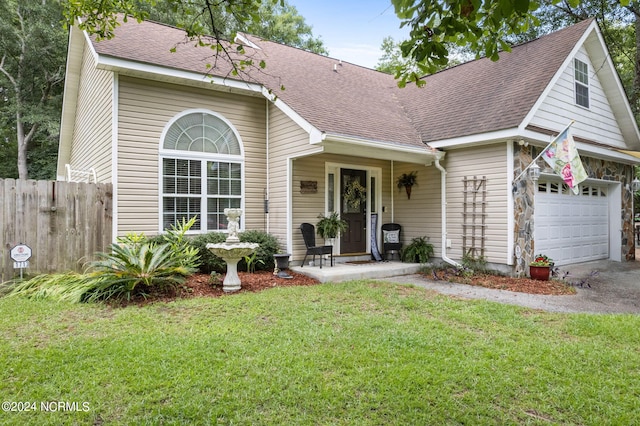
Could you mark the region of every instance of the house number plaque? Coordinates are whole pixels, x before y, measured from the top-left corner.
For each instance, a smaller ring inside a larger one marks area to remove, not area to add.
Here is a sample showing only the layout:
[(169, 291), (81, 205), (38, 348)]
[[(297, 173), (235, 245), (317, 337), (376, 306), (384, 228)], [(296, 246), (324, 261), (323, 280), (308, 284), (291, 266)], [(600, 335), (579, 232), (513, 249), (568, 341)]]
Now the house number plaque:
[(300, 181), (300, 193), (317, 193), (317, 181)]

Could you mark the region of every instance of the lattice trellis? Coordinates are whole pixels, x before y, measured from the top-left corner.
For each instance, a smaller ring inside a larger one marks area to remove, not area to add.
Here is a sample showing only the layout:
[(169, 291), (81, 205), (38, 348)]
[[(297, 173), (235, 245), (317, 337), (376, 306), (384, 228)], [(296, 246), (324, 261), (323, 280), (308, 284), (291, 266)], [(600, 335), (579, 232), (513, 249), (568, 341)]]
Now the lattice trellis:
[(486, 184), (487, 180), (484, 175), (481, 179), (473, 175), (473, 178), (464, 177), (463, 181), (464, 185), (463, 218), (462, 242), (464, 255), (473, 259), (478, 259), (485, 256), (486, 227), (486, 193), (487, 195)]

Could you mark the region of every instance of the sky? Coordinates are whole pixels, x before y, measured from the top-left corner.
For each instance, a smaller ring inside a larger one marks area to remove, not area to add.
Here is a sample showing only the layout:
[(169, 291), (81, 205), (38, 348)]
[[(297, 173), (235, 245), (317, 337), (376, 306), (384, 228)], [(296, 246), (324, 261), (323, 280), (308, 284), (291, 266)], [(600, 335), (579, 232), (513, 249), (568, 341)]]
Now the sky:
[(389, 0), (288, 0), (289, 4), (295, 6), (299, 14), (305, 18), (306, 23), (312, 27), (313, 36), (321, 38), (331, 57), (371, 68), (375, 67), (382, 52), (380, 48), (383, 40), (387, 36), (392, 36), (396, 42), (407, 38), (409, 31), (407, 27), (400, 29), (400, 21), (394, 13), (394, 9)]

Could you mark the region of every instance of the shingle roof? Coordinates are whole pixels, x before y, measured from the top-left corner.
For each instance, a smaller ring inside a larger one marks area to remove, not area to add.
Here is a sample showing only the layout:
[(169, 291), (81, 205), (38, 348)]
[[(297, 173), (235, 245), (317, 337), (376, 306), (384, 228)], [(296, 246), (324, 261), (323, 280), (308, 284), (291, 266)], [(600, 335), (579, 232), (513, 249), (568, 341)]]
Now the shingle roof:
[[(266, 69), (249, 68), (244, 77), (264, 85), (301, 116), (319, 130), (331, 134), (395, 143), (422, 146), (426, 142), (515, 127), (520, 124), (591, 22), (585, 21), (576, 25), (514, 48), (511, 53), (503, 53), (497, 63), (482, 58), (427, 77), (425, 88), (408, 87), (400, 90), (392, 76), (352, 64), (254, 37), (247, 37), (261, 49), (245, 48), (246, 52), (256, 63), (264, 58)], [(118, 27), (114, 39), (92, 42), (98, 54), (175, 69), (232, 78), (230, 65), (222, 59), (214, 62), (212, 50), (206, 47), (194, 47), (196, 42), (187, 40), (183, 31), (166, 25), (149, 22), (130, 22)], [(207, 64), (216, 65), (208, 69)]]
[(426, 83), (421, 89), (413, 86), (399, 92), (400, 99), (425, 142), (440, 140), (517, 127), (524, 119), (593, 20), (588, 20), (524, 44), (513, 47), (511, 52), (502, 52), (497, 63), (485, 58), (469, 62), (426, 77)]

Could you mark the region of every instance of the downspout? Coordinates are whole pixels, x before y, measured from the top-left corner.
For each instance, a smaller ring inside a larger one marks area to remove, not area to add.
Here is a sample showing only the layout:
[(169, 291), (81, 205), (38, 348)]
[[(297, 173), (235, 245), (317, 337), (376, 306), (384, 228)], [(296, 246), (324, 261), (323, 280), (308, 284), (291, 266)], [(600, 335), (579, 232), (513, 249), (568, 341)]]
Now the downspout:
[(264, 201), (263, 199), (264, 206), (265, 230), (268, 234), (270, 231), (269, 209), (270, 187), (270, 149), (270, 121), (269, 108), (270, 106), (268, 98), (265, 101), (266, 128), (265, 130), (266, 136), (266, 187), (264, 191)]
[(441, 166), (440, 161), (440, 157), (436, 157), (435, 164), (436, 168), (441, 172), (441, 237), (441, 253), (442, 260), (456, 267), (462, 267), (461, 264), (449, 258), (446, 251), (447, 247), (447, 235), (446, 204), (446, 170)]

